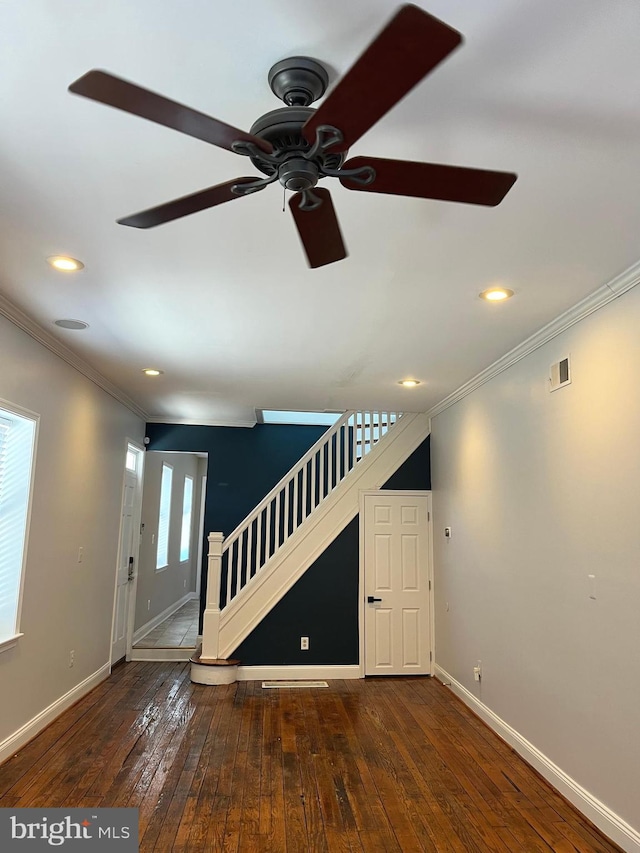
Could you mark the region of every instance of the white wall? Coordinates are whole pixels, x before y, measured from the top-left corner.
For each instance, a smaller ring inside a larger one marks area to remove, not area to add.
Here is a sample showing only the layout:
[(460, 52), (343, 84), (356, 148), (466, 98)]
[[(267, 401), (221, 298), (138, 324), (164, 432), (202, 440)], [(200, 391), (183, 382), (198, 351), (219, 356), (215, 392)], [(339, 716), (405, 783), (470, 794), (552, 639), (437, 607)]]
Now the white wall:
[[(5, 318), (0, 315), (0, 398), (40, 414), (32, 509), (20, 630), (25, 633), (15, 648), (0, 654), (0, 744), (49, 706), (109, 662), (120, 515), (127, 438), (142, 442), (145, 424), (120, 403)], [(69, 651), (75, 649), (75, 667), (69, 668)], [(77, 563), (78, 547), (85, 549), (83, 563)]]
[[(136, 600), (135, 630), (139, 629), (191, 592), (195, 592), (201, 491), (200, 458), (194, 454), (151, 451), (145, 454), (145, 471), (142, 513), (144, 528), (140, 548)], [(162, 464), (169, 464), (173, 470), (168, 557), (168, 565), (160, 571), (156, 571), (157, 545)], [(192, 476), (194, 485), (191, 526), (190, 560), (180, 563), (180, 549), (184, 480), (186, 475)]]
[[(569, 329), (432, 420), (432, 450), (437, 664), (606, 806), (638, 830), (640, 824), (640, 287), (635, 288)], [(549, 365), (570, 353), (573, 383), (553, 393), (548, 390)], [(482, 660), (483, 682), (474, 683), (472, 670), (478, 659)], [(595, 600), (590, 599), (590, 574), (595, 574)], [(444, 540), (443, 527), (452, 527), (452, 539)]]

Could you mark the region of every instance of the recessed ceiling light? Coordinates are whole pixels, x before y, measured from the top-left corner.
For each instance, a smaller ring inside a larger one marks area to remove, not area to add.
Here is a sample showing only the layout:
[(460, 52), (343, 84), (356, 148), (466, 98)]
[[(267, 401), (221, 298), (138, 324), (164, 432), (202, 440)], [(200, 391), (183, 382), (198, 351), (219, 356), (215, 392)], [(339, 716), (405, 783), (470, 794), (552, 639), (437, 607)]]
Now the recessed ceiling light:
[(60, 319), (53, 322), (59, 327), (72, 330), (83, 330), (89, 327), (89, 324), (83, 321), (71, 319)]
[(420, 384), (420, 381), (419, 381), (415, 379), (403, 379), (405, 380), (401, 380), (397, 383), (405, 387), (415, 387)]
[(156, 376), (160, 375), (164, 373), (164, 371), (154, 368), (146, 368), (141, 371), (146, 375), (149, 376)]
[(84, 268), (84, 264), (80, 260), (65, 256), (52, 256), (47, 258), (47, 262), (56, 269), (62, 271), (77, 271)]
[(501, 287), (493, 287), (484, 291), (479, 294), (480, 298), (491, 302), (503, 301), (513, 296), (514, 292), (513, 290)]

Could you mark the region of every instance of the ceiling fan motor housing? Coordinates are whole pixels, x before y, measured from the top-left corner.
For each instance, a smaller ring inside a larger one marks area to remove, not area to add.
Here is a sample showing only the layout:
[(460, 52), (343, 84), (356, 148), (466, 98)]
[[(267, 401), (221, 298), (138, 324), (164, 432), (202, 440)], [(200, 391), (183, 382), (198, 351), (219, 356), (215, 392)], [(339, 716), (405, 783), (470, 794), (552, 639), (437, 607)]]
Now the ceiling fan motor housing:
[(319, 178), (319, 170), (315, 163), (300, 157), (290, 157), (278, 168), (278, 178), (281, 184), (287, 189), (294, 192), (300, 192), (310, 189), (315, 186)]
[(288, 106), (301, 106), (306, 107), (321, 97), (326, 90), (328, 83), (328, 75), (324, 67), (318, 62), (308, 57), (295, 56), (282, 60), (274, 65), (269, 71), (268, 80), (271, 90), (279, 98)]
[[(266, 113), (254, 122), (250, 131), (253, 135), (267, 140), (273, 146), (273, 155), (263, 156), (261, 152), (257, 152), (249, 157), (254, 165), (265, 174), (272, 176), (277, 172), (280, 183), (288, 189), (297, 191), (314, 186), (323, 174), (325, 169), (336, 170), (340, 168), (345, 159), (347, 152), (318, 151), (311, 160), (305, 157), (311, 146), (302, 133), (302, 127), (316, 111), (311, 107), (284, 107)], [(295, 185), (296, 180), (308, 182), (305, 187)]]

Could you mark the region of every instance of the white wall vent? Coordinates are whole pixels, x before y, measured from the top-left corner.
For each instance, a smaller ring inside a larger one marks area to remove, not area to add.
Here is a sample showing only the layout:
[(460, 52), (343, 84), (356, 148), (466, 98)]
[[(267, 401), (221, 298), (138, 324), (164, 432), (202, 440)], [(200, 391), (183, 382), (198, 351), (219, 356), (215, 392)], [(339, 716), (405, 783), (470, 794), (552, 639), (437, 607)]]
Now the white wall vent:
[(550, 391), (552, 392), (571, 383), (570, 356), (568, 355), (550, 366)]

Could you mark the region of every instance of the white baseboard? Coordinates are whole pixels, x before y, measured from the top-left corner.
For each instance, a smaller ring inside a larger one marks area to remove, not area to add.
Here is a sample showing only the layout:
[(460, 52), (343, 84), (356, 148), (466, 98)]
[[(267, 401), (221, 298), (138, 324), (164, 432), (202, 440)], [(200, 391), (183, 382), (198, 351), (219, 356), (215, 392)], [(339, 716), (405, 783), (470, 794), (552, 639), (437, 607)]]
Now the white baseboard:
[(38, 714), (14, 733), (0, 743), (0, 764), (12, 756), (66, 710), (82, 698), (99, 684), (108, 678), (111, 670), (110, 663), (108, 662), (98, 670)]
[(132, 648), (130, 661), (189, 661), (195, 650), (193, 647), (184, 647), (160, 648)]
[(629, 853), (640, 853), (640, 833), (583, 787), (463, 686), (436, 663), (435, 676), (444, 683), (492, 729), (532, 766), (588, 819), (613, 841)]
[(146, 636), (152, 631), (189, 601), (199, 597), (195, 592), (190, 592), (181, 598), (134, 632), (132, 642), (134, 645)]
[(310, 680), (355, 679), (362, 677), (360, 667), (357, 663), (353, 665), (297, 665), (265, 666), (238, 666), (238, 672), (237, 677), (238, 681), (261, 680), (293, 680), (297, 679)]

